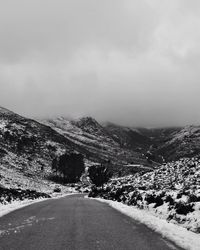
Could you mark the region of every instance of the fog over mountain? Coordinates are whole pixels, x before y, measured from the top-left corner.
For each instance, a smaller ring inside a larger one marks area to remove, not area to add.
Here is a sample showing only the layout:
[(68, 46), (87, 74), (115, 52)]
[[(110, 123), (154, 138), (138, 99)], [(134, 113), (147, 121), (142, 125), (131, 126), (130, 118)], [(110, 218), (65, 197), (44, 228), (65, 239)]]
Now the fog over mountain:
[(152, 127), (167, 126), (175, 126), (200, 123), (200, 113), (198, 108), (200, 104), (200, 81), (200, 2), (196, 0), (175, 0), (171, 1), (163, 0), (103, 0), (99, 1), (93, 0), (28, 0), (8, 1), (1, 1), (0, 16), (0, 105), (26, 116), (33, 117), (45, 117), (61, 115), (68, 116), (81, 116), (90, 115), (101, 121), (110, 121), (124, 125)]

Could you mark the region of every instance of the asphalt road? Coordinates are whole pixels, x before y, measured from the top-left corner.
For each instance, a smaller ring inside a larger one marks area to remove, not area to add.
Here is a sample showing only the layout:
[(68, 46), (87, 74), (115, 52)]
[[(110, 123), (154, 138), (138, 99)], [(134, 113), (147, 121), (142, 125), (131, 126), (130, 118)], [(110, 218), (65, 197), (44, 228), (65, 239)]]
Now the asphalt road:
[(15, 211), (0, 218), (0, 249), (3, 250), (135, 250), (159, 250), (180, 249), (148, 228), (144, 225), (137, 222), (122, 214), (105, 204), (94, 200), (84, 199), (83, 195), (74, 195), (54, 200), (49, 200), (31, 205)]

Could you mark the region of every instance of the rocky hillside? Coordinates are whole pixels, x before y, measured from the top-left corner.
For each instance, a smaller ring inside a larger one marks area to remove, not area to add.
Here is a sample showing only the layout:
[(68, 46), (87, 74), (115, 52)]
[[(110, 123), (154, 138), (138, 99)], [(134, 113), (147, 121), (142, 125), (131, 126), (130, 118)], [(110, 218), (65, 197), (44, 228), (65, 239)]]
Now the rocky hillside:
[[(43, 177), (50, 172), (52, 159), (57, 155), (71, 148), (70, 142), (65, 137), (49, 127), (30, 119), (25, 118), (6, 109), (0, 107), (0, 181), (1, 185), (12, 187), (20, 186), (24, 186), (23, 180), (25, 179), (34, 177), (32, 181), (38, 178)], [(16, 178), (12, 178), (14, 175)]]
[(184, 127), (166, 127), (162, 128), (137, 128), (138, 131), (143, 135), (147, 137), (153, 142), (157, 144), (158, 146), (161, 145), (171, 138), (172, 138), (174, 134), (180, 131)]
[(132, 163), (133, 164), (138, 164), (152, 167), (146, 159), (147, 154), (150, 154), (154, 160), (152, 166), (153, 168), (156, 162), (161, 163), (179, 159), (182, 157), (189, 157), (198, 156), (200, 151), (200, 127), (196, 126), (191, 126), (183, 128), (179, 127), (147, 129), (143, 128), (133, 128), (125, 127), (110, 123), (108, 123), (101, 125), (94, 119), (90, 117), (86, 117), (74, 120), (70, 120), (63, 117), (52, 119), (42, 121), (44, 124), (49, 126), (67, 138), (76, 150), (83, 153), (89, 159), (94, 162), (101, 162), (105, 160), (111, 160), (115, 165), (122, 166)]
[(121, 126), (111, 123), (106, 123), (104, 126), (105, 129), (113, 139), (115, 141), (123, 148), (127, 148), (133, 150), (137, 152), (146, 152), (147, 150), (153, 142), (152, 139), (141, 132), (138, 129)]
[(143, 174), (138, 174), (121, 178), (113, 179), (102, 188), (94, 188), (89, 195), (91, 197), (100, 197), (105, 199), (109, 199), (117, 201), (143, 209), (150, 211), (155, 215), (174, 223), (179, 224), (184, 227), (195, 232), (200, 233), (200, 160), (196, 158), (188, 159), (190, 158), (185, 158), (178, 161), (166, 164), (153, 171)]
[(63, 118), (59, 118), (52, 120), (45, 121), (45, 124), (23, 117), (13, 112), (1, 107), (0, 110), (0, 184), (5, 187), (22, 188), (30, 188), (40, 191), (40, 186), (44, 186), (43, 190), (47, 190), (48, 183), (44, 183), (44, 179), (51, 172), (51, 167), (52, 159), (66, 151), (70, 152), (74, 150), (84, 154), (87, 163), (92, 164), (92, 162), (103, 162), (110, 159), (114, 164), (115, 170), (118, 171), (120, 166), (121, 168), (128, 163), (133, 162), (145, 164), (146, 160), (141, 158), (141, 154), (131, 150), (121, 148), (120, 144), (115, 140), (113, 138), (107, 130), (96, 121), (89, 117), (84, 118), (71, 121)]
[[(59, 133), (63, 135), (74, 145), (73, 147), (80, 152), (87, 156), (85, 157), (92, 161), (97, 162), (102, 162), (107, 160), (111, 160), (117, 167), (121, 166), (121, 167), (131, 162), (137, 164), (148, 165), (147, 161), (141, 152), (137, 152), (136, 148), (137, 148), (139, 144), (134, 144), (134, 138), (137, 138), (137, 143), (141, 139), (148, 141), (148, 138), (144, 137), (139, 133), (132, 131), (127, 128), (120, 128), (120, 132), (118, 128), (112, 129), (111, 126), (104, 126), (100, 125), (97, 121), (90, 117), (86, 117), (74, 120), (70, 120), (63, 117), (58, 118), (45, 120), (42, 121), (44, 124), (49, 126)], [(131, 143), (136, 146), (131, 148)], [(133, 137), (129, 138), (130, 134)]]
[[(190, 126), (183, 129), (179, 128), (151, 129), (135, 129), (116, 125), (109, 123), (103, 125), (99, 124), (96, 120), (90, 117), (86, 117), (74, 120), (71, 120), (61, 117), (53, 119), (43, 120), (42, 123), (20, 116), (4, 108), (0, 108), (0, 172), (1, 176), (6, 169), (10, 169), (26, 176), (32, 175), (43, 176), (50, 172), (52, 159), (66, 150), (70, 152), (74, 150), (85, 155), (86, 163), (91, 164), (110, 160), (113, 164), (115, 171), (124, 174), (140, 171), (139, 165), (145, 167), (140, 169), (147, 171), (155, 167), (155, 164), (149, 164), (144, 156), (148, 150), (153, 148), (153, 153), (164, 156), (166, 161), (176, 159), (185, 156), (195, 156), (199, 154), (199, 139), (200, 133), (199, 127)], [(156, 148), (151, 147), (152, 144), (157, 144)], [(133, 166), (137, 164), (137, 169)]]
[(187, 126), (187, 127), (180, 129), (179, 130), (172, 133), (171, 136), (167, 137), (166, 138), (164, 143), (159, 147), (158, 152), (158, 153), (163, 155), (167, 160), (168, 161), (173, 160), (177, 160), (181, 157), (190, 157), (199, 156), (200, 154), (200, 126)]

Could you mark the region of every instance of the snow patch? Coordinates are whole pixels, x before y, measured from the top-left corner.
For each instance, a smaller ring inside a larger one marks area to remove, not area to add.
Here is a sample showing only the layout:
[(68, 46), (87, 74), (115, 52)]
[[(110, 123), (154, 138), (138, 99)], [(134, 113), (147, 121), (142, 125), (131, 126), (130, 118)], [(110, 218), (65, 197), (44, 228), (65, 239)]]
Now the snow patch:
[(109, 200), (105, 200), (100, 198), (94, 198), (94, 199), (108, 204), (122, 213), (146, 225), (150, 228), (164, 237), (172, 241), (182, 248), (189, 250), (200, 250), (200, 237), (199, 235), (189, 231), (186, 229), (171, 223), (169, 223), (165, 220), (156, 217), (146, 211), (140, 210), (136, 208), (128, 206), (118, 202)]
[(76, 193), (70, 193), (68, 194), (58, 194), (54, 196), (56, 197), (48, 198), (41, 198), (34, 200), (28, 200), (28, 199), (21, 201), (13, 201), (11, 204), (3, 205), (0, 204), (0, 217), (1, 217), (7, 214), (16, 210), (32, 204), (52, 199), (57, 199), (65, 197), (71, 195), (78, 194)]

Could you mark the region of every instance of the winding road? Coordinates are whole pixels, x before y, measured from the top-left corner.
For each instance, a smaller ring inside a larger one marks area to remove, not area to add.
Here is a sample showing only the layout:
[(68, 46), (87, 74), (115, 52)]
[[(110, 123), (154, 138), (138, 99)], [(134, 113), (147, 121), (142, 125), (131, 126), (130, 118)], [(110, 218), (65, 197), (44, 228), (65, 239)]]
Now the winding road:
[(106, 204), (95, 200), (85, 199), (83, 195), (71, 195), (63, 198), (48, 200), (30, 205), (15, 211), (0, 218), (0, 250), (170, 250), (181, 249), (144, 225), (118, 212)]

